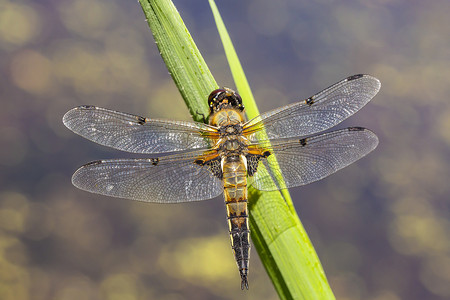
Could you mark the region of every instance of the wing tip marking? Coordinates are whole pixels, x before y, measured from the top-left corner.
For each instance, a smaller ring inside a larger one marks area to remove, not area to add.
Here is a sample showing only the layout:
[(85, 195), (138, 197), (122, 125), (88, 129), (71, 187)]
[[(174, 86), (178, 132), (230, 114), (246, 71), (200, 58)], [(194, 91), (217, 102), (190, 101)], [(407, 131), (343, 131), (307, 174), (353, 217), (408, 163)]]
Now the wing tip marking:
[(366, 128), (362, 127), (354, 126), (356, 127), (350, 127), (349, 126), (348, 131), (363, 131), (367, 130)]
[(97, 109), (97, 107), (93, 105), (82, 105), (75, 108), (76, 109)]
[(362, 74), (357, 74), (350, 76), (346, 78), (348, 80), (346, 81), (350, 81), (355, 80), (366, 76), (368, 75)]
[(376, 90), (375, 95), (379, 91), (381, 87), (381, 84), (380, 80), (375, 77), (372, 76), (367, 74), (355, 74), (357, 75), (353, 75), (346, 78), (346, 81), (351, 81), (356, 80), (362, 78), (370, 79), (370, 80), (374, 81), (376, 86)]
[(311, 106), (315, 103), (314, 98), (314, 96), (307, 98), (305, 101), (306, 104), (310, 106)]
[(141, 116), (136, 116), (137, 122), (139, 125), (144, 125), (146, 122), (146, 118), (145, 118)]

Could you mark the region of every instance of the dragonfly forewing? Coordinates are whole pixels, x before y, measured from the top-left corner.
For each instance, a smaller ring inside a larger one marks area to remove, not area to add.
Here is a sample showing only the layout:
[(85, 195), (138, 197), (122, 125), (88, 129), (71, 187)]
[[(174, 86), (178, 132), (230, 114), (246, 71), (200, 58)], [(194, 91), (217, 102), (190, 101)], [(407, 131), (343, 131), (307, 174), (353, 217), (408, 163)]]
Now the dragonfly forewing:
[[(268, 138), (273, 139), (307, 136), (326, 130), (336, 125), (352, 115), (369, 102), (378, 92), (381, 85), (379, 80), (369, 75), (353, 75), (335, 84), (313, 96), (300, 102), (295, 103), (267, 112), (247, 122), (244, 126), (244, 134), (249, 135), (249, 139), (254, 142)], [(261, 134), (263, 127), (267, 135)]]
[(123, 151), (135, 153), (161, 153), (205, 148), (211, 146), (208, 137), (215, 134), (216, 130), (210, 126), (202, 123), (194, 122), (172, 121), (145, 118), (140, 116), (129, 114), (92, 106), (80, 106), (70, 110), (64, 115), (63, 120), (64, 124), (72, 131), (96, 143)]

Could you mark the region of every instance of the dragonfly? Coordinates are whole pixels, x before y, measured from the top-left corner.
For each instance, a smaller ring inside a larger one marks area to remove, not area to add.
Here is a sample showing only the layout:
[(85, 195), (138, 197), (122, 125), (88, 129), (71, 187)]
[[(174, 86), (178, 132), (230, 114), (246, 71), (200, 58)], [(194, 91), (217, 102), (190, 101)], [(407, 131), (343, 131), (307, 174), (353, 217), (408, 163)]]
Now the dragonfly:
[(248, 201), (248, 190), (250, 186), (262, 191), (272, 191), (304, 185), (322, 179), (351, 164), (374, 150), (378, 144), (378, 137), (371, 131), (361, 127), (353, 127), (322, 133), (346, 119), (362, 108), (377, 94), (381, 85), (379, 80), (369, 75), (358, 74), (346, 78), (307, 99), (272, 110), (246, 121), (244, 106), (239, 94), (228, 88), (215, 89), (208, 97), (209, 112), (208, 123), (152, 119), (93, 106), (79, 106), (68, 111), (63, 118), (64, 125), (77, 134), (99, 144), (131, 153), (150, 154), (149, 158), (96, 160), (82, 166), (73, 174), (72, 181), (73, 185), (83, 190), (109, 196), (164, 204), (206, 200), (224, 194), (231, 245), (241, 278), (241, 289), (248, 288), (248, 278), (250, 247), (250, 239)]

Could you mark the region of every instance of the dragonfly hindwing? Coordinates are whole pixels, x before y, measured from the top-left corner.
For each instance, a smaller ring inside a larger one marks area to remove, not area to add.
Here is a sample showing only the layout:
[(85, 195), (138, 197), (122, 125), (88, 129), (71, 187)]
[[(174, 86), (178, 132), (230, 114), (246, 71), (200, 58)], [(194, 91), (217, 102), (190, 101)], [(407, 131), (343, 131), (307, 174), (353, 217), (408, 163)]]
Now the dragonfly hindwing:
[(218, 156), (212, 159), (208, 160), (206, 160), (198, 159), (194, 161), (195, 164), (206, 167), (209, 169), (214, 176), (222, 180), (223, 179), (223, 175), (221, 165), (221, 158), (222, 157)]
[(246, 155), (247, 163), (247, 175), (251, 177), (252, 176), (256, 173), (258, 169), (258, 165), (261, 160), (268, 157), (271, 154), (270, 151), (266, 151), (261, 154), (248, 154)]

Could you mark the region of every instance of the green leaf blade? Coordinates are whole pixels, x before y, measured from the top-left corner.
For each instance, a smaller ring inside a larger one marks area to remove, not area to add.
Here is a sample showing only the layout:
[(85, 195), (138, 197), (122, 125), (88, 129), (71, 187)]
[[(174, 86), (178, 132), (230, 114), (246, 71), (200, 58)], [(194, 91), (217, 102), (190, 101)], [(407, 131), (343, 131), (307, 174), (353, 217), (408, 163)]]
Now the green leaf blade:
[(192, 115), (196, 121), (203, 121), (203, 115), (206, 116), (209, 112), (206, 100), (210, 92), (218, 87), (216, 82), (204, 60), (177, 10), (171, 1), (167, 0), (139, 0), (161, 55), (172, 77)]

